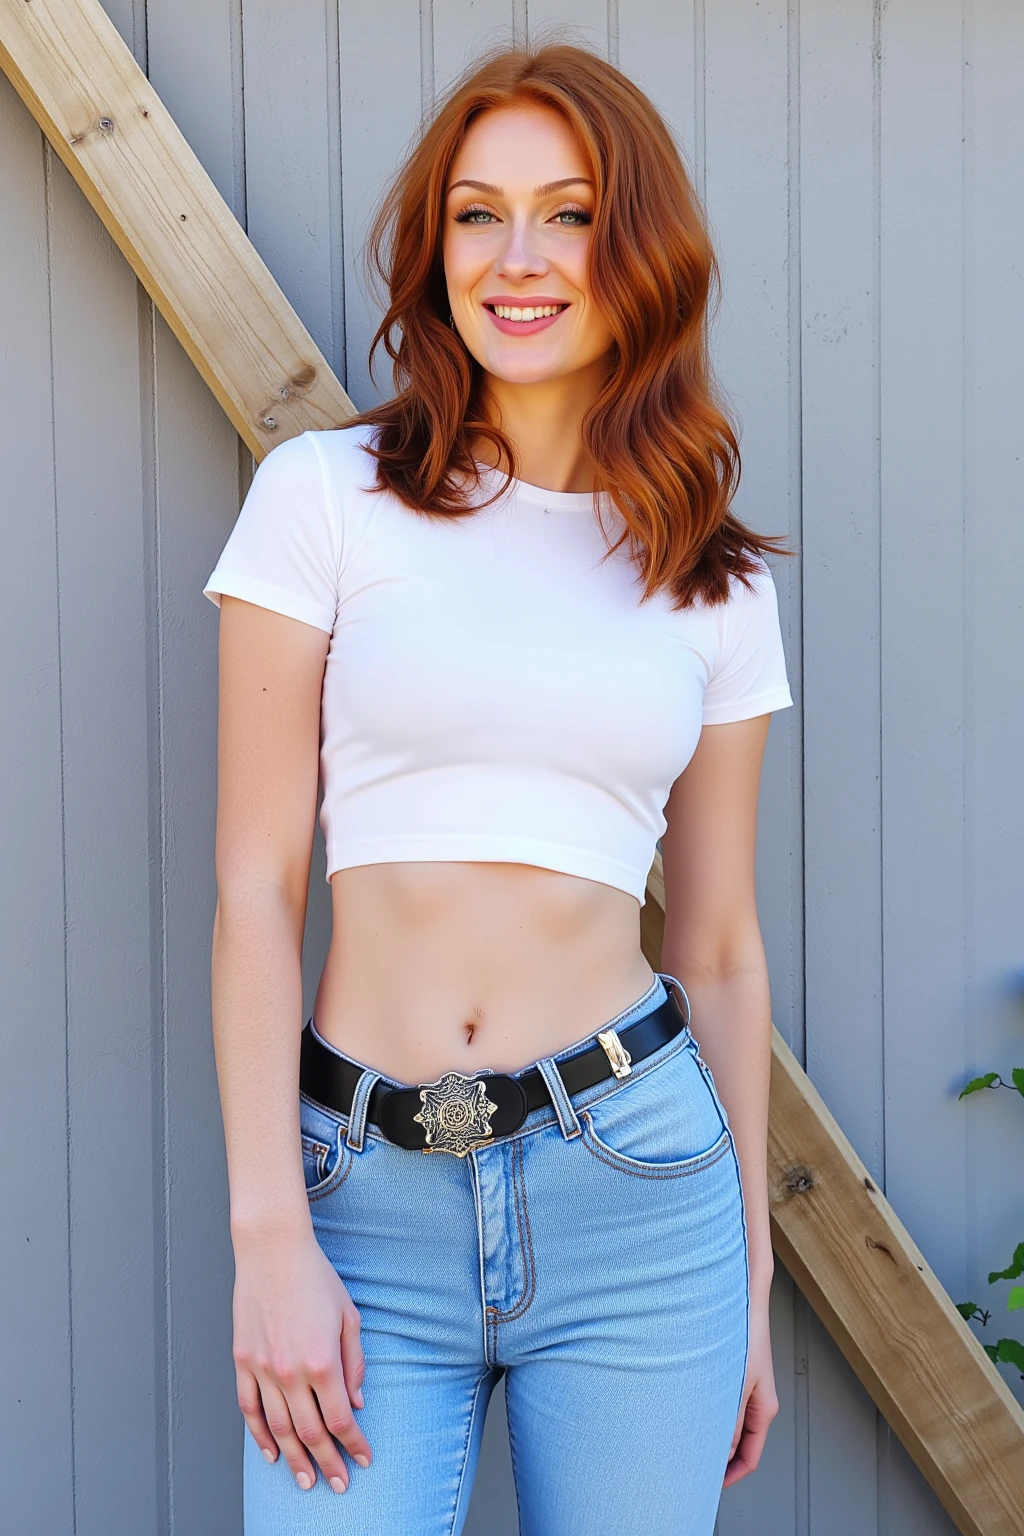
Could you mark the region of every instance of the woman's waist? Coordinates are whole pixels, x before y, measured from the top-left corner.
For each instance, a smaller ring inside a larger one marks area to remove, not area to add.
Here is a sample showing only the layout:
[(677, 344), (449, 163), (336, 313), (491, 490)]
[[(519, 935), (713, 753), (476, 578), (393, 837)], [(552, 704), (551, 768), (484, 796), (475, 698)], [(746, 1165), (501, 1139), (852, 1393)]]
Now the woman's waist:
[(334, 878), (334, 936), (314, 1009), (318, 1033), (339, 1049), (401, 1082), (425, 1081), (443, 1071), (512, 1070), (567, 1047), (641, 997), (654, 976), (639, 947), (639, 904), (625, 893), (585, 879), (519, 865), (373, 865), (340, 872)]

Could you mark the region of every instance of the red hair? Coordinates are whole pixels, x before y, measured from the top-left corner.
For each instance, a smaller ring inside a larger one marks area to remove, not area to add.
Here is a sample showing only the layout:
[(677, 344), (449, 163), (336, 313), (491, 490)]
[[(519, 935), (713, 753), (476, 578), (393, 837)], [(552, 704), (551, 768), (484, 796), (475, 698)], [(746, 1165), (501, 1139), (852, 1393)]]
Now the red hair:
[(670, 132), (646, 95), (604, 59), (576, 46), (497, 51), (457, 81), (412, 150), (381, 206), (370, 234), (368, 254), (390, 300), (371, 347), (371, 360), (381, 345), (392, 360), (396, 396), (355, 419), (375, 426), (376, 483), (422, 514), (447, 517), (470, 514), (479, 503), (472, 440), (489, 439), (507, 476), (517, 474), (513, 444), (484, 417), (481, 396), (482, 371), (451, 327), (442, 253), (442, 213), (449, 171), (470, 124), (480, 113), (525, 102), (552, 107), (568, 121), (593, 169), (596, 196), (589, 255), (589, 285), (613, 335), (605, 383), (582, 425), (583, 442), (597, 468), (598, 488), (608, 492), (626, 525), (621, 537), (643, 578), (644, 597), (665, 589), (681, 608), (699, 599), (714, 605), (728, 598), (730, 573), (746, 581), (765, 552), (784, 553), (780, 539), (752, 533), (729, 511), (740, 474), (736, 434), (715, 389), (708, 356), (708, 303), (718, 287), (718, 271), (702, 212)]

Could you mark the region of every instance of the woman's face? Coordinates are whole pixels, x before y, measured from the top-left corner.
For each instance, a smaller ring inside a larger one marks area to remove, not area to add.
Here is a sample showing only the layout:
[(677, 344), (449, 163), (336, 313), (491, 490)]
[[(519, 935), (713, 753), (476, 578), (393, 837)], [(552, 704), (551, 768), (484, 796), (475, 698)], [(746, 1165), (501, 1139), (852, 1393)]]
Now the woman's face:
[(594, 301), (588, 284), (587, 263), (595, 196), (589, 165), (568, 123), (557, 111), (534, 103), (486, 111), (472, 123), (449, 172), (444, 214), (443, 253), (448, 295), (454, 323), (469, 352), (487, 373), (511, 384), (545, 383), (590, 367), (608, 353), (612, 336)]

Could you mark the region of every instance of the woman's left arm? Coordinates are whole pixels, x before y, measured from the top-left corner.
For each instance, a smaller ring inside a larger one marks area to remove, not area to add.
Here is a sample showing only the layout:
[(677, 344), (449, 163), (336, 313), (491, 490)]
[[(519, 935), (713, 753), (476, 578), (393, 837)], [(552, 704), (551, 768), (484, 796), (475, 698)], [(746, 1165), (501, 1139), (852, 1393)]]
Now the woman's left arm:
[(746, 1378), (724, 1486), (728, 1486), (757, 1468), (770, 1423), (778, 1411), (768, 1323), (768, 1303), (774, 1264), (770, 1236), (767, 1188), (767, 1135), (771, 1048), (771, 1009), (767, 968), (756, 908), (755, 855), (759, 780), (770, 715), (731, 723), (705, 726), (692, 761), (674, 785), (666, 807), (667, 829), (662, 841), (666, 899), (666, 920), (661, 969), (684, 983), (693, 1011), (693, 1032), (729, 1117), (739, 1160), (747, 1226), (750, 1291), (750, 1334)]

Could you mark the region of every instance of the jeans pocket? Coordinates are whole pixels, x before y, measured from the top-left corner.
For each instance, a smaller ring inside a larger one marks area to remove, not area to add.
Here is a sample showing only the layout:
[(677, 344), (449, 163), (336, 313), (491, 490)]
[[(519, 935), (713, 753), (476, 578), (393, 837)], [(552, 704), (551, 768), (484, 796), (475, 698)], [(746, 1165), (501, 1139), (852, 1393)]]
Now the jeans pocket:
[(688, 1044), (647, 1074), (631, 1084), (628, 1079), (616, 1090), (579, 1111), (583, 1146), (600, 1160), (623, 1171), (653, 1178), (672, 1178), (697, 1173), (717, 1162), (729, 1149), (730, 1135), (716, 1095), (710, 1092), (692, 1044)]
[(303, 1100), (301, 1104), (301, 1141), (304, 1179), (307, 1197), (310, 1201), (319, 1199), (339, 1186), (344, 1180), (351, 1168), (352, 1154), (345, 1139), (346, 1125)]

